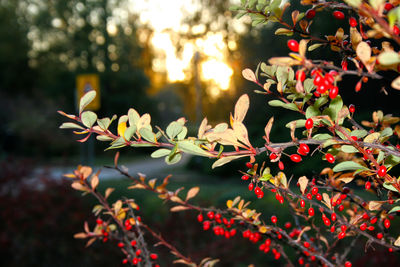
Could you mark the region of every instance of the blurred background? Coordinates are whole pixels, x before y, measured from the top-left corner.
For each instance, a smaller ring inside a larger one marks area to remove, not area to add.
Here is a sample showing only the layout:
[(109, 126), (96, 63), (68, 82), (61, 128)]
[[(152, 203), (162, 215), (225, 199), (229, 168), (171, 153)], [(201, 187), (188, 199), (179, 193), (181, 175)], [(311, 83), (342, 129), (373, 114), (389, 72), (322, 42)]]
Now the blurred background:
[[(107, 145), (90, 140), (87, 144), (78, 144), (72, 132), (57, 129), (64, 120), (56, 111), (61, 110), (71, 114), (76, 112), (77, 101), (85, 85), (85, 79), (89, 79), (100, 93), (97, 111), (100, 117), (125, 114), (131, 106), (141, 114), (151, 113), (153, 125), (164, 127), (171, 121), (183, 116), (188, 119), (189, 130), (192, 135), (205, 115), (212, 124), (228, 120), (237, 98), (247, 92), (251, 99), (251, 106), (245, 122), (254, 146), (263, 146), (263, 128), (273, 113), (276, 121), (272, 134), (274, 141), (288, 140), (289, 134), (284, 125), (297, 116), (282, 110), (273, 110), (265, 104), (270, 98), (252, 93), (255, 87), (240, 76), (243, 68), (255, 69), (259, 62), (288, 53), (285, 37), (274, 37), (275, 25), (252, 28), (246, 18), (237, 20), (229, 10), (229, 5), (239, 1), (215, 0), (71, 0), (67, 1), (45, 0), (0, 0), (0, 219), (0, 252), (3, 266), (118, 266), (123, 257), (114, 244), (97, 244), (86, 250), (82, 241), (73, 239), (73, 234), (82, 230), (84, 220), (94, 223), (95, 218), (90, 214), (94, 199), (77, 195), (61, 177), (80, 163), (89, 164), (96, 168), (112, 164), (114, 151), (103, 152)], [(167, 207), (152, 197), (143, 194), (125, 190), (128, 183), (112, 173), (107, 173), (101, 187), (116, 186), (115, 198), (125, 193), (143, 203), (143, 216), (187, 253), (199, 259), (208, 255), (224, 259), (224, 266), (244, 266), (259, 261), (265, 264), (271, 257), (250, 255), (255, 248), (239, 239), (232, 242), (204, 235), (194, 219), (196, 214), (186, 213), (170, 215)], [(149, 150), (122, 149), (121, 160), (134, 174), (138, 172), (161, 178), (172, 173), (177, 184), (183, 184), (189, 187), (199, 183), (203, 191), (198, 201), (205, 205), (225, 203), (226, 199), (241, 194), (255, 200), (240, 182), (238, 170), (243, 169), (243, 161), (234, 163), (228, 167), (211, 170), (212, 161), (196, 158), (186, 158), (177, 166), (170, 168), (163, 161), (149, 160)], [(397, 92), (390, 91), (391, 97), (381, 92), (382, 82), (368, 85), (364, 96), (354, 94), (354, 86), (358, 80), (347, 79), (343, 83), (344, 99), (356, 104), (359, 112), (356, 119), (370, 119), (370, 111), (377, 106), (385, 112), (393, 112)], [(315, 33), (332, 32), (344, 22), (321, 23), (324, 18), (322, 13), (316, 17)], [(294, 175), (306, 173), (312, 175), (321, 171), (311, 169), (314, 163), (310, 160), (292, 170)], [(258, 202), (259, 208), (271, 209), (273, 199), (269, 196)], [(338, 56), (326, 50), (324, 56), (338, 63)], [(167, 252), (160, 249), (165, 261), (170, 259)], [(188, 227), (180, 225), (182, 221), (190, 222)], [(320, 52), (309, 55), (322, 57)], [(260, 155), (260, 162), (267, 157)], [(297, 1), (291, 7), (298, 7)]]

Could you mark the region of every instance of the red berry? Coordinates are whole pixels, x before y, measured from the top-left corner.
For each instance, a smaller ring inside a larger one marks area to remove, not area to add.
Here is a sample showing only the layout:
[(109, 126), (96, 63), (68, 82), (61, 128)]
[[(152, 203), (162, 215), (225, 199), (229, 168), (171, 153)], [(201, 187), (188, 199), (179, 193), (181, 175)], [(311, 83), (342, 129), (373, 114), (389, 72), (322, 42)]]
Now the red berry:
[(393, 248), (388, 248), (389, 253), (390, 252), (393, 252)]
[(249, 162), (247, 162), (246, 165), (247, 168), (249, 169), (253, 168), (253, 164)]
[(317, 187), (313, 187), (311, 191), (313, 195), (316, 195), (318, 192), (318, 188)]
[(302, 70), (297, 70), (296, 73), (296, 80), (302, 82), (305, 80), (306, 76), (304, 71)]
[(122, 262), (122, 264), (127, 264), (128, 263), (128, 259), (124, 259)]
[(367, 229), (370, 231), (374, 231), (375, 229), (375, 227), (373, 226), (369, 226)]
[(357, 22), (355, 18), (353, 17), (352, 16), (349, 20), (349, 23), (351, 27), (356, 27), (357, 26)]
[(381, 167), (380, 165), (378, 172), (378, 176), (383, 177), (385, 176), (387, 172), (387, 168), (383, 165)]
[(278, 156), (274, 153), (271, 153), (269, 156), (270, 160), (275, 160), (277, 157)]
[(349, 107), (349, 111), (352, 113), (356, 112), (355, 111), (355, 107), (352, 103)]
[(377, 237), (378, 239), (382, 239), (383, 238), (383, 234), (381, 233), (377, 233)]
[(360, 91), (362, 86), (362, 82), (361, 81), (357, 82), (357, 83), (355, 87), (355, 92), (359, 92)]
[(337, 217), (336, 213), (332, 213), (331, 215), (331, 219), (332, 221), (336, 221)]
[(358, 141), (358, 138), (355, 136), (351, 136), (351, 139), (354, 141)]
[(332, 99), (336, 98), (336, 95), (337, 97), (339, 91), (337, 86), (333, 86), (330, 90), (329, 95), (330, 98)]
[(101, 220), (99, 217), (96, 221), (97, 224), (99, 225), (103, 224), (102, 218)]
[(371, 188), (371, 182), (369, 181), (368, 180), (365, 184), (365, 189), (368, 190)]
[(248, 175), (244, 175), (240, 178), (243, 180), (248, 180), (250, 177)]
[(305, 248), (309, 248), (310, 247), (310, 243), (306, 241), (303, 243), (303, 245)]
[(312, 207), (308, 209), (308, 213), (310, 217), (314, 216), (315, 213), (313, 208)]
[(316, 13), (317, 12), (313, 9), (309, 9), (307, 10), (305, 15), (307, 19), (313, 19), (315, 17)]
[(385, 3), (384, 8), (386, 11), (389, 11), (395, 7), (390, 3)]
[(292, 154), (291, 156), (290, 154), (290, 158), (293, 162), (297, 163), (301, 161), (302, 161), (302, 159), (300, 155), (296, 154)]
[(300, 201), (300, 206), (304, 208), (305, 206), (305, 201), (303, 200)]
[(158, 257), (158, 255), (154, 253), (152, 253), (151, 255), (150, 253), (150, 257), (152, 260), (156, 260)]
[(325, 157), (328, 162), (330, 163), (334, 163), (335, 161), (335, 159), (333, 155), (329, 153), (326, 153)]
[(397, 25), (394, 25), (393, 28), (393, 32), (395, 35), (399, 35), (400, 34), (400, 30)]
[(207, 214), (207, 216), (210, 220), (214, 219), (214, 215), (215, 216), (213, 211), (209, 211)]
[(316, 198), (319, 202), (320, 201), (322, 200), (322, 196), (319, 192), (316, 196)]
[(346, 261), (345, 263), (345, 267), (351, 267), (352, 265), (352, 263), (350, 261)]
[(292, 224), (290, 222), (286, 222), (284, 226), (287, 230), (288, 229), (292, 227)]
[(277, 218), (274, 214), (274, 216), (271, 216), (271, 222), (275, 224), (277, 223)]
[(376, 217), (372, 217), (370, 220), (371, 225), (372, 224), (375, 224), (377, 222), (378, 218)]
[(257, 186), (254, 190), (254, 193), (257, 195), (261, 193), (262, 192), (261, 188)]
[(279, 161), (278, 166), (280, 170), (284, 170), (284, 166), (283, 162)]
[(119, 242), (118, 245), (119, 248), (123, 248), (124, 247), (124, 243), (123, 242)]
[(200, 212), (200, 214), (198, 214), (197, 218), (198, 222), (202, 222), (203, 220), (203, 216)]
[(248, 188), (249, 191), (252, 191), (254, 187), (254, 184), (253, 183), (249, 183)]
[(299, 44), (296, 40), (292, 39), (290, 39), (289, 41), (288, 39), (287, 45), (290, 50), (294, 52), (298, 52), (299, 50)]
[(390, 228), (390, 226), (391, 224), (389, 219), (385, 219), (384, 222), (384, 226), (386, 229)]
[(307, 193), (306, 198), (310, 200), (312, 200), (313, 197), (311, 193)]
[(344, 210), (344, 206), (342, 205), (341, 204), (338, 208), (338, 209), (340, 212)]
[(139, 259), (135, 257), (134, 259), (133, 257), (132, 264), (137, 265), (139, 263)]
[(360, 226), (360, 230), (363, 231), (365, 231), (367, 228), (367, 224), (366, 223), (362, 223)]
[(299, 265), (304, 265), (304, 258), (300, 257), (298, 260)]
[(304, 155), (304, 156), (307, 155), (310, 151), (309, 146), (306, 144), (300, 144), (298, 151), (298, 153)]
[(333, 16), (337, 19), (341, 20), (345, 18), (345, 16), (343, 12), (339, 11), (334, 11), (333, 14)]
[(261, 199), (262, 197), (263, 199), (264, 193), (262, 190), (258, 195), (257, 193), (257, 198)]
[(305, 124), (305, 128), (309, 130), (309, 129), (313, 128), (313, 120), (310, 118), (306, 120)]
[(131, 244), (132, 247), (135, 247), (137, 243), (137, 241), (136, 240), (132, 240), (130, 244)]
[(346, 233), (344, 232), (340, 232), (338, 236), (338, 239), (343, 239), (345, 237)]

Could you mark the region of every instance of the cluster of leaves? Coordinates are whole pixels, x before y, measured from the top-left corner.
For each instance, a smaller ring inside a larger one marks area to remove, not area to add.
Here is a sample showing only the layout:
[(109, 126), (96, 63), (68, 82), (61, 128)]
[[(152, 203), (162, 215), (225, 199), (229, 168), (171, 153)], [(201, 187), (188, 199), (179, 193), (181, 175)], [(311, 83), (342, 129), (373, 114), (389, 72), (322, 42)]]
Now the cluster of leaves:
[[(248, 187), (259, 198), (263, 198), (265, 190), (272, 192), (280, 204), (287, 202), (295, 224), (293, 229), (291, 222), (280, 228), (276, 215), (271, 217), (271, 224), (265, 220), (266, 215), (249, 208), (249, 203), (239, 197), (227, 201), (226, 209), (204, 208), (192, 205), (188, 201), (198, 193), (198, 188), (189, 189), (185, 199), (179, 196), (180, 190), (173, 192), (166, 191), (167, 179), (157, 188), (154, 180), (147, 181), (142, 177), (135, 179), (115, 164), (114, 168), (134, 181), (132, 188), (146, 189), (157, 194), (162, 198), (177, 204), (171, 211), (194, 209), (200, 212), (198, 219), (203, 225), (203, 230), (213, 229), (215, 234), (231, 238), (239, 230), (243, 231), (243, 237), (255, 243), (262, 242), (259, 249), (265, 253), (271, 250), (278, 261), (282, 257), (293, 266), (287, 252), (299, 254), (299, 264), (317, 262), (323, 266), (350, 265), (351, 249), (362, 241), (368, 249), (373, 244), (388, 248), (389, 252), (399, 251), (400, 239), (391, 224), (400, 208), (397, 204), (400, 193), (400, 178), (394, 177), (392, 169), (400, 163), (399, 124), (400, 118), (377, 111), (372, 114), (372, 122), (363, 121), (359, 124), (354, 120), (355, 107), (344, 103), (340, 93), (341, 80), (344, 75), (353, 75), (360, 79), (355, 88), (357, 93), (369, 79), (382, 79), (378, 71), (398, 70), (399, 56), (392, 46), (400, 44), (397, 25), (397, 4), (384, 1), (366, 1), (348, 0), (343, 3), (322, 1), (302, 1), (303, 6), (313, 5), (306, 13), (295, 10), (291, 12), (290, 23), (283, 21), (284, 15), (290, 8), (290, 4), (279, 1), (243, 0), (240, 6), (233, 7), (240, 15), (249, 14), (254, 25), (269, 22), (282, 24), (275, 34), (291, 36), (298, 33), (302, 39), (298, 42), (292, 39), (288, 41), (288, 47), (291, 51), (288, 56), (271, 58), (267, 63), (260, 63), (255, 72), (249, 69), (243, 70), (243, 77), (261, 88), (256, 93), (276, 98), (268, 102), (269, 106), (285, 108), (299, 114), (303, 118), (286, 123), (291, 139), (283, 143), (274, 143), (270, 134), (274, 121), (273, 116), (264, 128), (265, 145), (261, 147), (252, 147), (243, 121), (250, 104), (249, 97), (243, 94), (237, 102), (229, 123), (220, 123), (212, 128), (205, 118), (199, 127), (197, 136), (187, 137), (186, 119), (181, 118), (169, 124), (165, 131), (158, 127), (152, 127), (150, 114), (139, 115), (133, 108), (119, 118), (115, 134), (108, 128), (117, 117), (98, 119), (94, 112), (84, 110), (96, 95), (92, 91), (81, 98), (79, 116), (60, 113), (76, 122), (66, 122), (60, 127), (77, 129), (76, 134), (85, 134), (84, 142), (94, 133), (99, 141), (111, 141), (110, 150), (126, 146), (139, 147), (143, 146), (156, 148), (151, 157), (164, 157), (168, 164), (178, 163), (183, 153), (216, 159), (212, 167), (217, 167), (239, 158), (248, 157), (247, 169), (241, 179), (249, 182)], [(87, 182), (82, 168), (69, 176), (74, 179), (73, 188), (96, 195), (102, 205), (96, 209), (96, 215), (110, 216), (117, 225), (112, 227), (102, 224), (93, 231), (88, 230), (78, 237), (104, 238), (104, 227), (115, 233), (112, 237), (125, 242), (124, 247), (132, 238), (137, 239), (143, 229), (147, 230), (176, 255), (183, 264), (196, 265), (190, 258), (184, 256), (144, 224), (139, 224), (134, 212), (133, 201), (128, 199), (109, 205), (96, 190), (98, 179), (96, 174)], [(313, 36), (309, 29), (314, 17), (324, 10), (331, 10), (334, 18), (342, 20), (346, 16), (342, 11), (357, 18), (349, 17), (349, 35), (340, 27), (334, 35)], [(289, 160), (298, 164), (309, 155), (320, 156), (333, 166), (317, 171), (321, 174), (311, 179), (304, 176), (288, 179), (291, 170), (285, 170), (284, 162)], [(320, 59), (316, 60), (307, 58), (307, 51), (325, 48), (338, 52), (342, 60), (341, 67)], [(125, 223), (128, 216), (136, 228), (134, 234), (127, 232)], [(129, 250), (123, 250), (127, 258), (132, 261), (137, 253), (131, 246)], [(256, 163), (256, 155), (265, 154), (269, 156), (269, 162)], [(272, 173), (267, 165), (277, 163), (282, 172)], [(380, 42), (381, 48), (371, 47), (370, 39), (377, 43), (384, 36), (386, 40)], [(393, 89), (400, 89), (398, 78), (391, 83)], [(214, 264), (215, 260), (205, 259), (200, 265)], [(208, 220), (204, 220), (203, 212), (207, 214)], [(144, 257), (145, 262), (152, 262), (149, 258)], [(297, 147), (297, 154), (291, 151)], [(294, 182), (299, 188), (290, 185)], [(361, 189), (367, 192), (360, 195)]]

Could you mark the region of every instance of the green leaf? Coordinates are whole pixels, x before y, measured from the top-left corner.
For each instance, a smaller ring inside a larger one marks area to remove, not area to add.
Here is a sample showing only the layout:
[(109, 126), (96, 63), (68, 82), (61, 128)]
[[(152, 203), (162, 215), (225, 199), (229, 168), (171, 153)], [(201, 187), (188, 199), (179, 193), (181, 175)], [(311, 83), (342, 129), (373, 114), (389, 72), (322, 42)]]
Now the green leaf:
[(272, 100), (268, 102), (269, 105), (275, 107), (280, 107), (291, 110), (295, 111), (299, 111), (298, 107), (293, 103), (284, 103), (283, 101), (277, 100)]
[(108, 129), (111, 123), (111, 119), (109, 118), (105, 118), (101, 119), (98, 119), (97, 122), (98, 125), (101, 129), (106, 130)]
[(151, 155), (152, 158), (159, 158), (167, 156), (170, 154), (171, 150), (163, 148), (159, 149), (153, 152)]
[(81, 114), (85, 107), (93, 101), (96, 96), (96, 91), (92, 90), (88, 92), (80, 99), (79, 110), (79, 114)]
[(177, 140), (181, 140), (185, 139), (186, 136), (188, 132), (187, 127), (183, 126), (182, 130), (177, 136)]
[(177, 144), (179, 149), (184, 152), (189, 154), (202, 156), (209, 157), (213, 155), (202, 149), (201, 148), (190, 141), (186, 140), (182, 140), (184, 141), (178, 141)]
[(125, 139), (129, 141), (136, 132), (136, 125), (131, 125), (133, 126), (128, 127), (125, 131), (124, 135)]
[(155, 135), (152, 131), (147, 128), (141, 128), (139, 131), (139, 133), (145, 140), (149, 142), (154, 143), (156, 142)]
[(308, 47), (308, 51), (312, 51), (324, 45), (325, 44), (318, 43), (316, 44), (314, 44)]
[(321, 115), (320, 110), (315, 106), (310, 106), (306, 109), (306, 113), (305, 115), (307, 119), (314, 116), (318, 116)]
[(96, 139), (100, 141), (110, 141), (114, 140), (110, 137), (102, 135), (98, 135), (97, 137), (96, 135)]
[(135, 109), (131, 108), (130, 110), (129, 108), (128, 115), (129, 125), (131, 126), (136, 125), (140, 118), (140, 115), (139, 114)]
[(388, 127), (386, 128), (380, 132), (380, 138), (387, 137), (389, 137), (393, 135), (393, 131), (391, 127)]
[(263, 174), (259, 179), (261, 181), (266, 181), (264, 182), (268, 181), (273, 177), (272, 174), (268, 173), (267, 174)]
[(383, 160), (385, 155), (384, 151), (380, 151), (377, 158), (377, 162), (380, 164)]
[(329, 114), (329, 115), (333, 121), (335, 121), (339, 112), (342, 108), (343, 107), (343, 103), (342, 99), (340, 95), (338, 95), (332, 100), (331, 101), (329, 105), (329, 110), (330, 110), (332, 114)]
[(346, 162), (342, 162), (336, 165), (333, 169), (334, 172), (338, 172), (354, 170), (359, 170), (359, 169), (363, 170), (367, 170), (369, 169), (353, 161), (344, 161)]
[(169, 124), (166, 130), (166, 132), (168, 136), (171, 140), (175, 138), (182, 130), (183, 128), (182, 124), (179, 123), (175, 121)]
[(305, 92), (310, 93), (315, 87), (315, 85), (313, 83), (313, 79), (308, 78), (304, 81), (303, 85)]
[(400, 63), (400, 55), (397, 53), (393, 51), (387, 51), (389, 52), (384, 52), (380, 54), (379, 53), (378, 59), (380, 64), (383, 65), (394, 65)]
[(396, 212), (400, 210), (400, 206), (395, 206), (397, 207), (393, 207), (388, 213), (391, 213)]
[(78, 129), (83, 130), (86, 129), (81, 126), (77, 124), (70, 122), (66, 122), (64, 123), (58, 128), (63, 129)]
[(91, 111), (86, 111), (81, 114), (81, 118), (82, 122), (86, 127), (91, 128), (97, 120), (97, 114)]
[(293, 31), (289, 29), (283, 28), (279, 28), (275, 31), (275, 35), (282, 35), (291, 36), (293, 35)]
[(317, 108), (321, 108), (320, 107), (328, 102), (328, 96), (324, 95), (320, 97), (315, 101), (314, 107), (315, 105)]
[(332, 136), (328, 134), (317, 134), (313, 136), (312, 139), (318, 140), (322, 141), (327, 140), (332, 138)]
[(369, 133), (365, 130), (353, 130), (350, 135), (352, 136), (356, 136), (358, 138), (363, 138)]
[(147, 143), (134, 143), (129, 146), (134, 147), (152, 147), (156, 146), (155, 144)]
[(307, 121), (303, 119), (299, 119), (299, 120), (292, 121), (286, 124), (285, 127), (290, 128), (291, 128), (291, 124), (295, 122), (296, 122), (296, 128), (300, 128), (305, 127), (305, 122)]
[(383, 187), (389, 190), (396, 192), (398, 192), (398, 190), (391, 184), (387, 182), (384, 182)]
[(181, 160), (182, 156), (180, 153), (176, 153), (170, 156), (165, 157), (165, 162), (169, 165), (175, 164), (179, 162)]
[(346, 153), (355, 153), (359, 151), (354, 147), (355, 146), (350, 145), (342, 145), (341, 148), (342, 151)]
[(246, 155), (241, 155), (239, 156), (231, 156), (223, 157), (215, 161), (212, 166), (213, 169), (217, 167), (219, 167), (228, 163), (232, 161), (242, 157), (246, 157)]

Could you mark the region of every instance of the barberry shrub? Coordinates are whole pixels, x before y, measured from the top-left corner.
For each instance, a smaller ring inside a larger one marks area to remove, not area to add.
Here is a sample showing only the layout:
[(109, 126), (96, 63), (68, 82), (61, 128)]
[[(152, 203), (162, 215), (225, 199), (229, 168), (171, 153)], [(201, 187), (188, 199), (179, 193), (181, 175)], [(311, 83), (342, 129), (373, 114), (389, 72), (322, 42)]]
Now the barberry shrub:
[[(288, 1), (242, 0), (240, 5), (231, 8), (240, 16), (249, 15), (253, 25), (273, 23), (280, 25), (274, 34), (288, 36), (288, 56), (272, 58), (259, 64), (255, 71), (246, 68), (242, 73), (244, 78), (260, 87), (255, 93), (274, 98), (267, 103), (273, 107), (286, 109), (298, 114), (302, 118), (286, 123), (291, 139), (277, 144), (270, 135), (274, 122), (273, 116), (259, 131), (266, 144), (262, 147), (253, 147), (243, 121), (250, 105), (247, 93), (238, 99), (228, 123), (211, 126), (205, 118), (198, 128), (197, 136), (189, 136), (184, 117), (172, 122), (164, 129), (152, 126), (150, 114), (140, 115), (133, 107), (122, 117), (102, 118), (84, 108), (96, 97), (93, 90), (81, 98), (78, 115), (61, 114), (74, 121), (62, 124), (60, 128), (71, 128), (85, 137), (78, 142), (84, 142), (93, 134), (99, 141), (111, 143), (107, 149), (153, 147), (152, 158), (164, 157), (167, 164), (177, 163), (184, 153), (214, 159), (213, 169), (241, 158), (247, 158), (241, 178), (260, 200), (267, 194), (274, 194), (278, 206), (289, 210), (293, 220), (284, 222), (275, 214), (263, 214), (251, 208), (251, 204), (240, 196), (227, 200), (224, 208), (194, 206), (190, 200), (199, 192), (199, 188), (171, 191), (167, 189), (170, 176), (160, 182), (130, 175), (125, 169), (118, 166), (118, 152), (115, 158), (115, 170), (132, 180), (131, 189), (146, 190), (173, 204), (171, 212), (194, 210), (198, 212), (199, 227), (225, 239), (239, 235), (257, 245), (260, 253), (270, 253), (274, 259), (292, 265), (352, 266), (351, 261), (358, 257), (351, 254), (355, 245), (364, 244), (366, 249), (385, 248), (388, 254), (398, 252), (400, 245), (399, 233), (392, 226), (400, 209), (398, 204), (400, 185), (392, 170), (400, 161), (400, 148), (397, 144), (400, 131), (399, 118), (379, 111), (372, 112), (372, 121), (357, 122), (353, 115), (357, 112), (356, 106), (343, 102), (340, 91), (353, 90), (362, 93), (362, 87), (371, 80), (383, 78), (386, 72), (399, 72), (400, 55), (395, 49), (400, 43), (398, 23), (400, 19), (400, 8), (397, 1), (373, 0), (368, 1), (358, 0), (333, 1), (301, 0), (302, 10), (293, 10)], [(144, 233), (150, 234), (177, 257), (176, 263), (183, 263), (192, 266), (211, 266), (219, 260), (207, 258), (200, 262), (195, 262), (176, 248), (137, 216), (138, 204), (131, 199), (124, 198), (113, 203), (106, 201), (113, 189), (107, 189), (104, 194), (98, 191), (99, 173), (92, 174), (91, 167), (80, 166), (74, 173), (65, 175), (72, 179), (72, 188), (94, 195), (100, 203), (93, 210), (98, 219), (96, 225), (85, 224), (84, 231), (75, 237), (88, 239), (88, 245), (97, 240), (112, 240), (123, 251), (123, 264), (157, 266), (157, 254), (145, 243)], [(290, 170), (285, 169), (285, 163), (301, 164), (312, 157), (317, 162), (326, 161), (331, 167), (321, 169), (319, 165), (314, 168), (319, 174), (312, 177), (291, 177)], [(318, 16), (331, 16), (331, 20), (341, 20), (346, 27), (336, 29), (335, 35), (313, 33), (309, 27)], [(341, 60), (340, 66), (321, 58), (309, 59), (306, 52), (316, 50), (332, 50)], [(341, 88), (342, 76), (351, 76), (357, 81), (355, 88)], [(400, 76), (391, 82), (391, 88), (385, 89), (389, 94), (395, 90), (400, 90)], [(109, 129), (113, 121), (117, 121), (117, 132)], [(273, 173), (269, 167), (276, 164), (281, 171)]]

